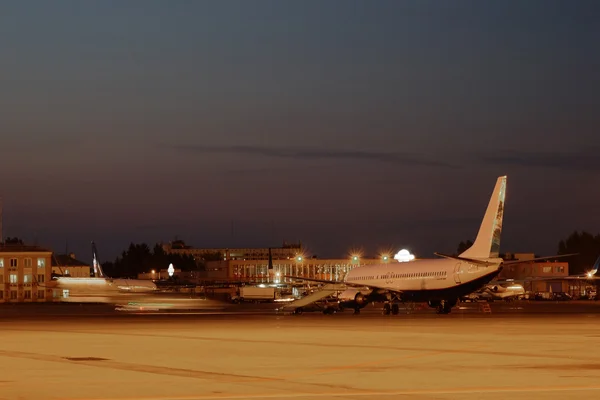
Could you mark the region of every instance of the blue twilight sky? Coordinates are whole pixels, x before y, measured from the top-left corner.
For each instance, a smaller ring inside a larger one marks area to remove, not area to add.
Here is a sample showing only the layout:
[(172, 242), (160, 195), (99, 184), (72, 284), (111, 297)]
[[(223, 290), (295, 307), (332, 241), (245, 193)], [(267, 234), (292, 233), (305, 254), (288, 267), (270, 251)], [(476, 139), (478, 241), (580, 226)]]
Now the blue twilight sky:
[(96, 239), (103, 259), (112, 259), (130, 242), (172, 240), (176, 235), (197, 246), (277, 246), (284, 240), (302, 240), (310, 251), (324, 257), (342, 255), (359, 246), (372, 255), (381, 247), (407, 247), (423, 258), (435, 251), (453, 251), (461, 240), (474, 238), (497, 175), (509, 174), (502, 251), (556, 252), (557, 241), (577, 228), (600, 232), (600, 5), (598, 1), (398, 1), (246, 1), (148, 1), (17, 0), (0, 2), (0, 192), (4, 205), (4, 235), (21, 237), (62, 251), (66, 244), (82, 259), (89, 260), (89, 240)]

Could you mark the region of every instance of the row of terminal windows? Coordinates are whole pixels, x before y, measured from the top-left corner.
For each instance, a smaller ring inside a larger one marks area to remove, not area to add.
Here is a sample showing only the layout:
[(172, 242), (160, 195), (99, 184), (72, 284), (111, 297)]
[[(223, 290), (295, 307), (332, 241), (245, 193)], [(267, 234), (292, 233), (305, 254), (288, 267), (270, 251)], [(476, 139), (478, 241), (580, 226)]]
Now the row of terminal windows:
[[(18, 280), (18, 275), (16, 274), (12, 274), (12, 272), (9, 276), (9, 279), (7, 283), (15, 284), (19, 283)], [(30, 274), (26, 274), (24, 275), (23, 276), (23, 283), (27, 284), (31, 283), (35, 283), (32, 280), (32, 275)], [(45, 276), (42, 274), (38, 274), (37, 277), (37, 283), (44, 283), (45, 281)], [(0, 284), (5, 282), (4, 281), (4, 275), (0, 275)]]
[[(442, 277), (447, 276), (447, 271), (436, 271), (432, 272), (424, 272), (412, 273), (396, 274), (377, 276), (377, 279), (381, 278), (382, 279), (407, 279), (414, 278), (437, 277)], [(357, 280), (371, 280), (375, 279), (375, 276), (364, 276), (360, 277), (357, 277)]]
[[(7, 291), (7, 295), (9, 292), (10, 300), (17, 300), (18, 298), (18, 292), (15, 290), (10, 290), (12, 291)], [(24, 299), (31, 299), (32, 297), (32, 292), (29, 290), (25, 290), (23, 294)], [(45, 292), (42, 290), (38, 290), (37, 293), (37, 298), (40, 299), (44, 299), (45, 297)], [(0, 290), (0, 301), (4, 299), (4, 291)]]
[[(23, 266), (26, 267), (31, 267), (33, 266), (33, 262), (32, 258), (24, 258), (23, 261)], [(38, 258), (37, 261), (37, 267), (40, 268), (45, 268), (46, 264), (46, 259), (44, 258)], [(16, 258), (10, 258), (9, 261), (9, 266), (12, 268), (18, 267), (18, 259)], [(4, 258), (0, 258), (0, 268), (4, 268)]]

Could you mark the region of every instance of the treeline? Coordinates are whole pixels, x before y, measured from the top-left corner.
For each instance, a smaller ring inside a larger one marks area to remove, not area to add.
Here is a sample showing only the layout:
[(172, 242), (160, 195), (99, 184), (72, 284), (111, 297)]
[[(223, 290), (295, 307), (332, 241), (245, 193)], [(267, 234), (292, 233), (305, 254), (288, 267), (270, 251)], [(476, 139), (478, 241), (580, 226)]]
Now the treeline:
[[(564, 261), (569, 263), (569, 274), (573, 275), (585, 273), (591, 269), (597, 259), (600, 255), (600, 234), (594, 235), (585, 231), (574, 231), (568, 238), (560, 241), (557, 250), (557, 255), (574, 254), (578, 255), (558, 259), (556, 260)], [(456, 255), (460, 254), (472, 246), (473, 242), (468, 240), (458, 244)]]
[(169, 254), (165, 253), (161, 245), (157, 244), (151, 249), (146, 243), (136, 244), (131, 243), (128, 249), (125, 251), (113, 262), (100, 261), (105, 274), (111, 277), (128, 278), (136, 278), (139, 273), (146, 273), (152, 270), (157, 271), (167, 269), (171, 263), (174, 267), (183, 271), (204, 270), (204, 262), (208, 260), (218, 259), (222, 259), (222, 254), (211, 254), (201, 259), (195, 259), (190, 255)]

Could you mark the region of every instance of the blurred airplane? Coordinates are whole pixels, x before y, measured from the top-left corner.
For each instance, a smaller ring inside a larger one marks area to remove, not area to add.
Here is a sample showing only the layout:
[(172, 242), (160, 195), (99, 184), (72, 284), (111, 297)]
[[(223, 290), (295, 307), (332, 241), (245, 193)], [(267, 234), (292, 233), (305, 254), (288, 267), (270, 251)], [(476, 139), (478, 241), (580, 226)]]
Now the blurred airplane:
[(520, 297), (525, 295), (525, 290), (522, 285), (514, 283), (508, 286), (498, 285), (486, 285), (481, 289), (464, 297), (464, 299), (473, 300), (504, 300), (508, 301), (520, 298)]
[(58, 277), (53, 279), (47, 286), (54, 289), (62, 289), (63, 301), (84, 301), (81, 299), (93, 299), (87, 301), (97, 301), (101, 297), (124, 293), (146, 293), (155, 292), (157, 288), (156, 284), (150, 280), (111, 278), (105, 275), (98, 260), (96, 247), (94, 242), (92, 242), (92, 251), (93, 259), (94, 277)]

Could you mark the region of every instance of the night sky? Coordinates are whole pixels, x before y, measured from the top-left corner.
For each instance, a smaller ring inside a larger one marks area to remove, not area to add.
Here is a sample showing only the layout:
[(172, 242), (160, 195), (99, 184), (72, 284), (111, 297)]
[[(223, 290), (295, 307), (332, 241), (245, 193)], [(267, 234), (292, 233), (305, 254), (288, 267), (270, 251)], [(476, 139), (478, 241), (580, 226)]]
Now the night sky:
[(474, 239), (497, 176), (508, 174), (507, 201), (501, 250), (555, 254), (558, 241), (576, 229), (600, 232), (600, 3), (596, 1), (329, 1), (105, 1), (14, 1), (0, 2), (0, 192), (4, 205), (4, 234), (64, 251), (66, 246), (83, 260), (90, 261), (89, 241), (96, 240), (102, 260), (112, 259), (132, 241), (152, 243), (180, 238), (196, 246), (275, 246), (298, 239), (318, 257), (341, 256), (361, 246), (367, 256), (383, 248), (408, 248), (419, 257), (431, 257), (434, 251), (453, 252), (461, 240)]

